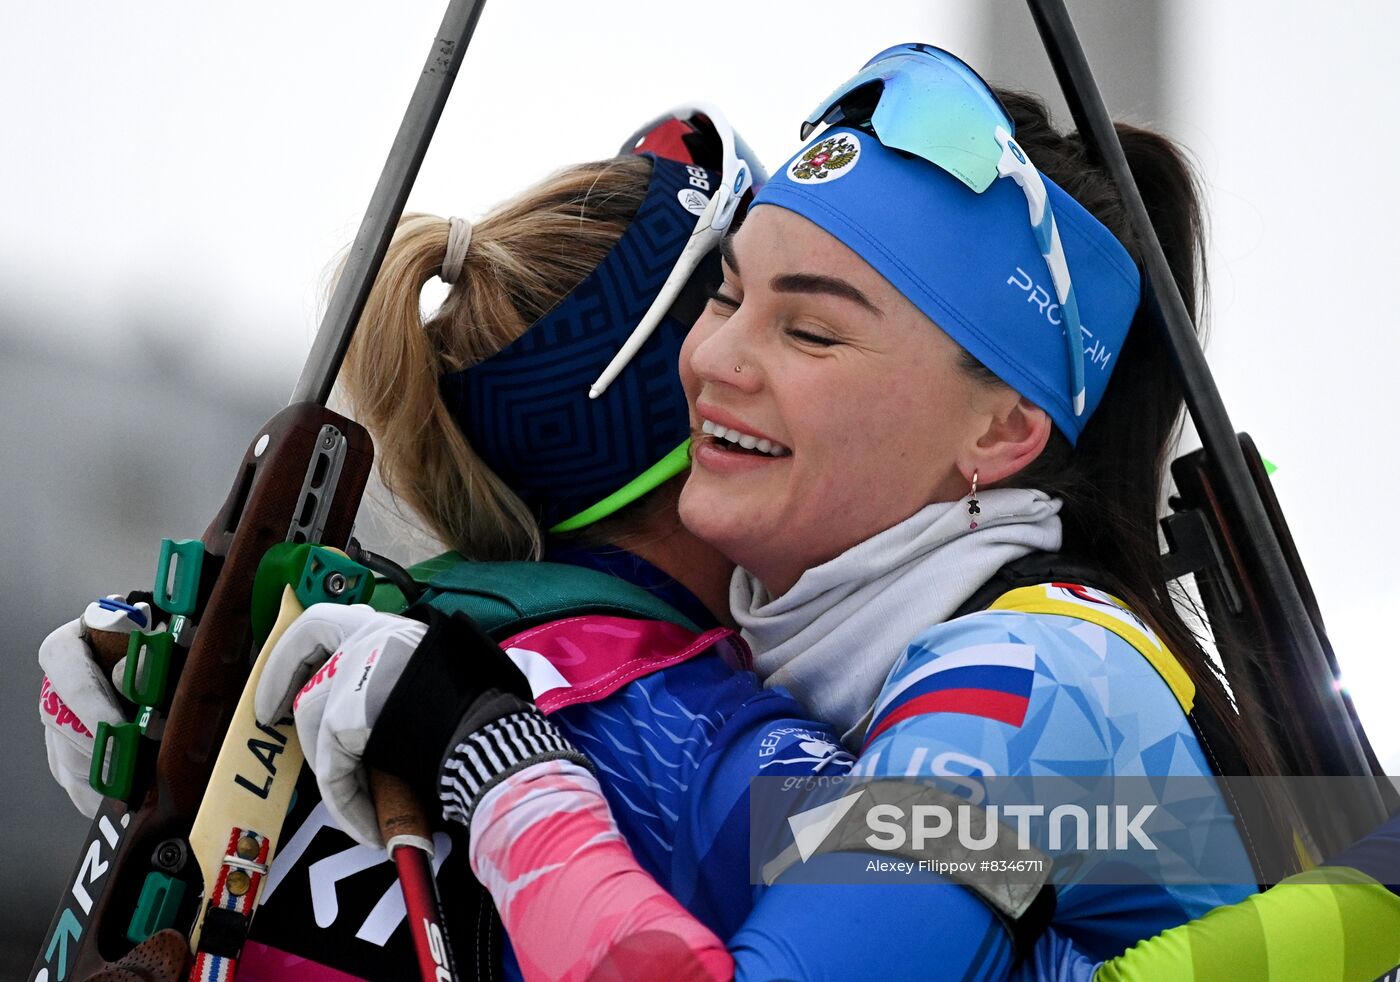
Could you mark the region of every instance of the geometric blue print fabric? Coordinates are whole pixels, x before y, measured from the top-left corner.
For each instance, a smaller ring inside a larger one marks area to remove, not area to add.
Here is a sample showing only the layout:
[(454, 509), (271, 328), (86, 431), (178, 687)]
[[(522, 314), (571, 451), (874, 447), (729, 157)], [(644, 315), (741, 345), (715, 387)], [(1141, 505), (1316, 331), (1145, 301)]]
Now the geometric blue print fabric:
[[(678, 379), (679, 349), (691, 325), (668, 314), (619, 377), (598, 399), (589, 399), (589, 388), (650, 307), (695, 228), (694, 199), (696, 171), (709, 183), (708, 171), (652, 156), (653, 170), (647, 194), (630, 226), (602, 262), (569, 295), (506, 348), (481, 363), (440, 378), (440, 393), (468, 440), (485, 463), (522, 497), (546, 529), (601, 501), (674, 451), (690, 434), (688, 411)], [(701, 275), (710, 275), (714, 266), (701, 265)]]

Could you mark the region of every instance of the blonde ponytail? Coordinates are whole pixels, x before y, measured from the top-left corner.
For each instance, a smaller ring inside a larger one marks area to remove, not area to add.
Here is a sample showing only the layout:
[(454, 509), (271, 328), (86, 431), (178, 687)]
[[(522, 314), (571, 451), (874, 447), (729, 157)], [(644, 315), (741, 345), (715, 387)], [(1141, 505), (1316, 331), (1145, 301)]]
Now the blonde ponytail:
[(355, 417), (374, 434), (381, 478), (392, 494), (408, 505), (443, 542), (470, 558), (483, 560), (534, 559), (540, 556), (542, 535), (536, 519), (517, 495), (479, 459), (438, 394), (439, 376), (479, 363), (507, 346), (560, 301), (598, 265), (621, 236), (645, 196), (651, 165), (644, 157), (621, 157), (562, 170), (476, 222), (462, 268), (443, 305), (424, 323), (420, 309), (422, 287), (441, 270), (449, 236), (449, 220), (421, 214), (405, 215), (400, 221), (346, 357), (340, 377)]

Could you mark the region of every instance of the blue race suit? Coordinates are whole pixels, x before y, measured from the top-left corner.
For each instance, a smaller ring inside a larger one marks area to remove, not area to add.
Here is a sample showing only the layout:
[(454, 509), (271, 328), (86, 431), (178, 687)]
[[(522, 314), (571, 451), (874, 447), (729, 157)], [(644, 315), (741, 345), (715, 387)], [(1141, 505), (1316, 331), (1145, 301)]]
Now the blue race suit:
[[(749, 781), (758, 774), (839, 774), (851, 764), (830, 727), (811, 721), (785, 690), (762, 688), (753, 674), (734, 671), (715, 656), (702, 656), (634, 681), (603, 701), (565, 708), (553, 718), (596, 765), (604, 793), (640, 864), (708, 927), (729, 941), (739, 978), (927, 977), (931, 965), (945, 978), (1004, 978), (1012, 970), (1011, 938), (989, 907), (971, 891), (930, 874), (900, 883), (838, 884), (779, 882), (765, 889), (749, 886)], [(1110, 630), (1069, 617), (989, 611), (932, 627), (909, 645), (889, 676), (856, 773), (877, 777), (953, 772), (973, 776), (1211, 776), (1179, 702), (1138, 651)], [(1083, 973), (1138, 941), (1253, 893), (1252, 871), (1228, 809), (1218, 796), (1193, 803), (1162, 843), (1165, 863), (1218, 871), (1219, 885), (1062, 887), (1051, 936), (1058, 957), (1030, 960), (1020, 972)], [(993, 691), (1019, 698), (1021, 711), (1008, 718), (1003, 699), (995, 712), (965, 693)]]

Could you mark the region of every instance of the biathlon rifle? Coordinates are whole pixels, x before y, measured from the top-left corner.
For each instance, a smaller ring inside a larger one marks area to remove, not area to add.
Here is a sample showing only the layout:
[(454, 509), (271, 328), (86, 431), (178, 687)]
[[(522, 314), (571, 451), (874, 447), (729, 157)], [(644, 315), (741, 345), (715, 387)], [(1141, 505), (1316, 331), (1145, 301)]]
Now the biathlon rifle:
[[(137, 721), (101, 733), (96, 755), (105, 797), (29, 976), (35, 982), (87, 979), (165, 923), (188, 930), (200, 913), (197, 900), (214, 886), (199, 882), (199, 863), (190, 850), (190, 832), (209, 788), (217, 756), (248, 681), (255, 649), (251, 614), (255, 577), (266, 554), (283, 543), (347, 546), (373, 458), (372, 439), (362, 426), (326, 408), (327, 399), (483, 8), (485, 0), (451, 0), (288, 406), (262, 426), (242, 458), (231, 491), (201, 539), (164, 543), (156, 583), (156, 603), (172, 615), (167, 632), (139, 635), (128, 666), (142, 697)], [(269, 728), (259, 747), (249, 743), (246, 774), (238, 775), (253, 796), (271, 786), (290, 724)], [(328, 572), (318, 586), (331, 595), (343, 593), (346, 585)]]
[(1078, 129), (1091, 156), (1106, 169), (1120, 189), (1136, 237), (1142, 246), (1148, 310), (1166, 339), (1187, 408), (1203, 447), (1173, 462), (1173, 513), (1162, 522), (1169, 547), (1167, 562), (1172, 578), (1194, 573), (1211, 630), (1219, 645), (1230, 687), (1248, 694), (1272, 722), (1270, 734), (1287, 775), (1362, 778), (1329, 784), (1328, 800), (1294, 796), (1314, 841), (1324, 854), (1334, 854), (1380, 823), (1400, 805), (1370, 745), (1340, 675), (1311, 586), (1253, 440), (1234, 430), (1090, 69), (1063, 0), (1028, 0), (1029, 8)]

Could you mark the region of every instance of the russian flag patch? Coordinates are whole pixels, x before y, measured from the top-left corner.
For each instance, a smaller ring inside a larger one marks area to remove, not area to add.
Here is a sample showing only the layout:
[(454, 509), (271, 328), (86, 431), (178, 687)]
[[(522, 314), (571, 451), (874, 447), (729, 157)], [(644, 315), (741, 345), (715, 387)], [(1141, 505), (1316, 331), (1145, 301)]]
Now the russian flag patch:
[(932, 713), (949, 712), (983, 717), (1019, 727), (1024, 721), (1034, 680), (1035, 650), (1030, 644), (998, 643), (965, 648), (922, 665), (900, 680), (886, 693), (876, 708), (865, 741), (867, 745), (882, 733), (905, 719)]

